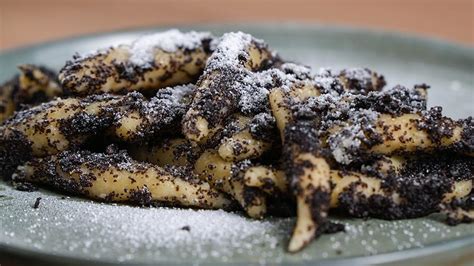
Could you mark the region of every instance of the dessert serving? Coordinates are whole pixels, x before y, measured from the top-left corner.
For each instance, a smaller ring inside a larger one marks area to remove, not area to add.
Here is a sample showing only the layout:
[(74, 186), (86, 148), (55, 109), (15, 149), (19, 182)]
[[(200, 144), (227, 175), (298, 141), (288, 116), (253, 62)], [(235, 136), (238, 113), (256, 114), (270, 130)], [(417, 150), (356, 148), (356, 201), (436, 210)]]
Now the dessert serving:
[(314, 70), (282, 58), (263, 41), (241, 32), (231, 32), (217, 38), (206, 32), (183, 32), (171, 30), (142, 37), (133, 42), (74, 56), (57, 74), (45, 67), (30, 65), (20, 66), (20, 73), (1, 86), (0, 93), (0, 165), (2, 176), (20, 190), (33, 190), (39, 185), (100, 201), (125, 203), (146, 206), (165, 206), (242, 211), (248, 218), (261, 219), (270, 216), (297, 216), (296, 223), (287, 247), (289, 252), (298, 252), (320, 235), (345, 230), (343, 225), (332, 222), (329, 213), (336, 211), (355, 217), (374, 217), (393, 220), (424, 216), (437, 212), (445, 214), (447, 223), (473, 222), (474, 216), (473, 176), (474, 172), (474, 122), (472, 117), (456, 120), (443, 116), (441, 107), (427, 108), (428, 85), (422, 84), (409, 88), (400, 85), (385, 89), (385, 78), (377, 72), (364, 68), (335, 70), (327, 69)]

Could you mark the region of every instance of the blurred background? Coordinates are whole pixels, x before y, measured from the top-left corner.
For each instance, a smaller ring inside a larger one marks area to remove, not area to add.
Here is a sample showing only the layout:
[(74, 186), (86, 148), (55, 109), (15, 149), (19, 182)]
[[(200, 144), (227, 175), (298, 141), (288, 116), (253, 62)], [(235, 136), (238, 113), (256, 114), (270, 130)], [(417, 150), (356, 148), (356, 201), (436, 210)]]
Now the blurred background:
[(179, 1), (171, 0), (0, 0), (0, 50), (24, 46), (82, 34), (93, 33), (128, 28), (158, 25), (174, 25), (200, 23), (213, 23), (253, 22), (266, 21), (285, 22), (289, 21), (298, 22), (346, 25), (411, 33), (417, 35), (444, 39), (470, 46), (474, 45), (474, 0), (271, 0), (183, 0)]

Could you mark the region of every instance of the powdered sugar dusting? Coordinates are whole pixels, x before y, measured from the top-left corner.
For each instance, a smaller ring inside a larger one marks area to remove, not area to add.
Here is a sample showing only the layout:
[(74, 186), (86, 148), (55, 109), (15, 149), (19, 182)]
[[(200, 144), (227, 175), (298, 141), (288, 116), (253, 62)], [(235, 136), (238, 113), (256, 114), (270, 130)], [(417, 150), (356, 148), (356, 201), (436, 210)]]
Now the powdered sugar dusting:
[(210, 57), (207, 62), (206, 71), (211, 71), (219, 68), (226, 67), (231, 67), (235, 68), (239, 65), (239, 61), (247, 59), (249, 55), (248, 54), (245, 48), (249, 46), (252, 41), (259, 42), (264, 42), (254, 38), (250, 35), (242, 32), (231, 32), (229, 33), (225, 33), (219, 40), (215, 51)]
[(182, 108), (186, 108), (190, 101), (194, 93), (196, 86), (193, 84), (187, 84), (183, 85), (178, 85), (173, 87), (169, 87), (159, 90), (156, 96), (152, 98), (152, 101), (150, 101), (150, 104), (156, 104), (156, 106), (162, 106), (167, 109)]
[(293, 63), (288, 63), (290, 62), (286, 63), (283, 63), (280, 67), (280, 68), (284, 73), (291, 74), (300, 79), (306, 79), (311, 77), (311, 72), (312, 72), (310, 67), (304, 65)]
[(343, 90), (342, 84), (340, 82), (338, 78), (333, 72), (331, 69), (325, 68), (320, 68), (316, 75), (314, 80), (316, 85), (323, 94), (339, 95)]
[(268, 95), (270, 91), (275, 88), (280, 88), (288, 91), (296, 83), (304, 81), (309, 82), (312, 77), (311, 71), (308, 67), (291, 63), (287, 63), (282, 65), (281, 69), (273, 68), (259, 72), (248, 72), (244, 78), (242, 84), (238, 84), (241, 95), (239, 103), (240, 110), (244, 113), (256, 113), (265, 109), (268, 107)]
[[(330, 151), (336, 161), (342, 164), (349, 164), (358, 158), (362, 158), (361, 153), (362, 152), (361, 145), (369, 145), (378, 141), (377, 138), (378, 134), (375, 130), (377, 120), (382, 113), (396, 115), (420, 112), (426, 108), (426, 99), (419, 94), (418, 87), (411, 89), (399, 86), (383, 91), (372, 91), (366, 94), (354, 94), (349, 91), (340, 90), (340, 85), (333, 77), (329, 70), (324, 70), (319, 73), (315, 79), (316, 83), (325, 94), (315, 97), (311, 97), (305, 101), (294, 104), (292, 107), (295, 117), (300, 117), (304, 119), (311, 118), (317, 118), (318, 124), (313, 125), (318, 129), (318, 135), (323, 139), (327, 138), (327, 142)], [(328, 135), (327, 133), (330, 128), (338, 128), (337, 132)]]
[(198, 32), (194, 31), (186, 32), (182, 32), (176, 29), (172, 29), (167, 31), (145, 35), (129, 43), (116, 44), (109, 47), (90, 51), (80, 54), (75, 54), (72, 61), (68, 63), (70, 68), (82, 61), (97, 56), (107, 54), (111, 49), (115, 49), (119, 47), (127, 49), (130, 54), (129, 61), (132, 65), (145, 68), (150, 66), (154, 59), (154, 53), (155, 49), (160, 49), (166, 52), (172, 53), (180, 49), (194, 50), (202, 46), (204, 41), (208, 39), (210, 43), (214, 38), (210, 32)]
[(351, 116), (344, 129), (330, 136), (328, 140), (332, 153), (336, 161), (343, 164), (348, 164), (352, 162), (355, 156), (353, 151), (357, 151), (366, 138), (365, 134), (369, 131), (374, 131), (374, 124), (379, 115), (378, 113), (370, 110), (363, 110), (359, 111), (352, 108), (348, 110), (354, 114)]
[[(472, 224), (462, 224), (453, 228), (439, 222), (436, 217), (397, 221), (385, 221), (374, 219), (366, 221), (362, 219), (333, 220), (345, 224), (346, 232), (322, 236), (307, 248), (297, 254), (289, 254), (284, 251), (294, 220), (270, 218), (262, 221), (248, 219), (239, 214), (219, 211), (160, 208), (142, 208), (111, 204), (104, 204), (67, 197), (43, 191), (29, 193), (17, 191), (0, 180), (0, 243), (13, 248), (17, 247), (37, 252), (104, 262), (124, 262), (132, 264), (147, 263), (151, 264), (181, 262), (200, 264), (205, 263), (264, 264), (289, 263), (350, 256), (365, 256), (420, 247), (441, 241), (472, 236)], [(37, 210), (32, 207), (37, 197), (43, 198)]]
[(372, 76), (370, 72), (367, 69), (363, 68), (347, 68), (341, 71), (341, 72), (346, 78), (350, 79), (354, 79), (365, 83), (365, 86), (368, 86), (367, 83), (370, 83), (372, 78)]
[(226, 75), (230, 77), (223, 86), (227, 88), (226, 93), (230, 94), (234, 93), (238, 99), (237, 107), (243, 114), (253, 114), (261, 112), (268, 109), (268, 99), (269, 90), (277, 86), (289, 86), (290, 82), (296, 81), (300, 75), (309, 71), (308, 68), (294, 64), (284, 64), (288, 73), (275, 68), (258, 72), (252, 71), (248, 69), (242, 64), (250, 59), (248, 49), (252, 44), (266, 49), (266, 44), (261, 40), (255, 38), (248, 34), (241, 32), (233, 32), (224, 34), (218, 41), (214, 53), (209, 57), (203, 76), (210, 75), (215, 71), (222, 72), (221, 75)]
[[(249, 219), (239, 214), (226, 212), (222, 210), (213, 211), (209, 210), (176, 209), (168, 208), (143, 208), (127, 206), (118, 206), (114, 204), (102, 204), (84, 200), (62, 199), (56, 196), (42, 195), (41, 209), (30, 209), (28, 200), (22, 201), (21, 197), (33, 197), (40, 192), (26, 193), (8, 188), (9, 194), (19, 199), (13, 207), (22, 205), (22, 212), (19, 217), (14, 217), (12, 221), (19, 226), (23, 227), (35, 250), (41, 250), (56, 249), (66, 253), (84, 253), (91, 257), (120, 261), (141, 260), (135, 253), (140, 252), (149, 258), (160, 258), (161, 254), (174, 254), (170, 257), (161, 257), (161, 259), (171, 261), (182, 258), (193, 258), (197, 259), (216, 258), (223, 260), (227, 257), (237, 254), (255, 254), (252, 249), (261, 249), (262, 245), (273, 251), (280, 247), (281, 237), (291, 221), (287, 218), (276, 223)], [(66, 238), (52, 246), (46, 245), (55, 235), (54, 231), (66, 234)], [(117, 257), (111, 257), (108, 251), (123, 250)], [(30, 217), (37, 222), (23, 224)], [(0, 239), (3, 239), (6, 227), (2, 227)], [(59, 217), (50, 213), (62, 214)], [(4, 224), (2, 218), (0, 224)]]
[(181, 117), (187, 110), (194, 94), (195, 86), (194, 84), (188, 84), (184, 85), (178, 85), (173, 87), (169, 87), (162, 89), (158, 91), (155, 97), (153, 97), (148, 101), (144, 101), (142, 109), (142, 113), (147, 115), (151, 120), (160, 120), (156, 121), (163, 125), (170, 123), (176, 119)]
[(274, 68), (260, 72), (248, 72), (243, 79), (243, 82), (237, 84), (241, 96), (238, 104), (241, 112), (246, 113), (257, 113), (268, 108), (268, 95), (271, 89), (277, 88), (281, 88), (284, 90), (289, 90), (293, 84), (301, 80), (298, 74), (290, 73), (286, 73), (278, 69)]
[(132, 43), (129, 49), (131, 55), (129, 59), (131, 63), (140, 66), (146, 65), (153, 61), (154, 57), (154, 49), (160, 49), (166, 52), (174, 52), (179, 49), (183, 48), (188, 50), (192, 50), (200, 47), (204, 39), (212, 39), (212, 35), (208, 32), (198, 32), (192, 31), (184, 33), (176, 29), (143, 36)]

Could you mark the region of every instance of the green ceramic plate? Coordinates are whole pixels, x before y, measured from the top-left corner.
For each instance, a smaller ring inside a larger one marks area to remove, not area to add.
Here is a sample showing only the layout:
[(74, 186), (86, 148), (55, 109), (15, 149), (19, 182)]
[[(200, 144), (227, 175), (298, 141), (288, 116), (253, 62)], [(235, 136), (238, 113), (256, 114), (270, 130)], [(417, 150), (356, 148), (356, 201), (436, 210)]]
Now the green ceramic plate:
[[(454, 227), (445, 226), (438, 216), (392, 222), (373, 219), (366, 220), (332, 217), (346, 225), (346, 232), (323, 236), (302, 252), (292, 255), (285, 253), (284, 248), (294, 220), (273, 218), (262, 221), (252, 221), (238, 214), (230, 214), (219, 211), (200, 211), (159, 208), (142, 208), (96, 203), (77, 198), (65, 198), (61, 195), (43, 190), (31, 193), (15, 191), (8, 184), (0, 181), (0, 248), (3, 260), (17, 261), (17, 259), (60, 264), (113, 264), (117, 263), (136, 264), (176, 263), (213, 264), (225, 262), (233, 264), (320, 263), (326, 264), (409, 263), (437, 264), (451, 262), (470, 264), (473, 260), (474, 246), (474, 224), (464, 224)], [(431, 85), (429, 105), (443, 105), (446, 114), (457, 118), (474, 115), (474, 49), (434, 40), (356, 29), (291, 24), (233, 25), (183, 27), (183, 29), (209, 30), (217, 34), (233, 30), (242, 30), (264, 39), (285, 57), (315, 67), (369, 67), (384, 74), (390, 86), (401, 84), (408, 86), (424, 82)], [(0, 82), (15, 74), (15, 66), (22, 63), (43, 64), (58, 69), (76, 52), (82, 52), (133, 39), (143, 34), (160, 28), (121, 32), (76, 38), (32, 47), (8, 51), (0, 55)], [(37, 197), (43, 198), (38, 209), (31, 208)], [(191, 230), (181, 230), (185, 226)]]

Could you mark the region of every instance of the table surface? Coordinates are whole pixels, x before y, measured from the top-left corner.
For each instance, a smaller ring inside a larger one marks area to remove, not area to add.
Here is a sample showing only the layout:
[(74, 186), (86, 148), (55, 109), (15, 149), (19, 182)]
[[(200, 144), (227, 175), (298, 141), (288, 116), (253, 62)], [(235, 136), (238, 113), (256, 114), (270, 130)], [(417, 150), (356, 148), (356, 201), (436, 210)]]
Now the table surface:
[(470, 46), (474, 45), (474, 0), (304, 0), (229, 0), (225, 1), (213, 0), (184, 0), (180, 1), (168, 0), (44, 0), (0, 0), (0, 50), (34, 44), (77, 35), (127, 28), (160, 25), (173, 25), (199, 23), (222, 22), (230, 23), (235, 22), (282, 21), (311, 22), (347, 25), (413, 33), (418, 35), (445, 39)]

